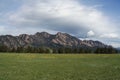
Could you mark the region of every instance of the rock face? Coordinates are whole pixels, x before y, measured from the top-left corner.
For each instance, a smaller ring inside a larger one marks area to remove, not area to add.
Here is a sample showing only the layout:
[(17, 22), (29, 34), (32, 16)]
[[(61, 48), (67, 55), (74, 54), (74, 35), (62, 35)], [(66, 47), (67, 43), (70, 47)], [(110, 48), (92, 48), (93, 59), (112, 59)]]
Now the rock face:
[(23, 34), (22, 34), (18, 36), (4, 35), (6, 36), (0, 36), (0, 45), (4, 45), (10, 48), (25, 47), (31, 46), (34, 47), (43, 47), (41, 46), (54, 48), (65, 47), (74, 47), (72, 48), (79, 47), (86, 47), (90, 48), (99, 47), (101, 48), (108, 47), (108, 46), (98, 41), (86, 40), (83, 41), (77, 38), (66, 33), (64, 33), (58, 32), (57, 34), (53, 35), (46, 32), (40, 32), (42, 33), (37, 32), (37, 33), (33, 35)]

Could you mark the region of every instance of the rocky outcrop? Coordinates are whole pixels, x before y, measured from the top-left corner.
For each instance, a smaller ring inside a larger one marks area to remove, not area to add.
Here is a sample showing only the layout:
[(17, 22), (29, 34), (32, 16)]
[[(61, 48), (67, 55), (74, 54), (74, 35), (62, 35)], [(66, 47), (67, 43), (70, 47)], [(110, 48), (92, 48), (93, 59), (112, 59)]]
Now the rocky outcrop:
[(108, 47), (108, 46), (98, 41), (87, 40), (83, 40), (83, 41), (77, 38), (66, 33), (64, 33), (58, 32), (57, 34), (53, 35), (46, 32), (40, 32), (42, 33), (37, 32), (36, 34), (32, 35), (24, 34), (20, 34), (22, 35), (16, 36), (8, 35), (0, 36), (0, 45), (4, 45), (10, 48), (25, 47), (29, 46), (36, 47), (42, 47), (40, 46), (49, 47), (55, 47), (53, 48), (62, 47), (88, 47), (90, 48), (99, 47), (101, 48)]

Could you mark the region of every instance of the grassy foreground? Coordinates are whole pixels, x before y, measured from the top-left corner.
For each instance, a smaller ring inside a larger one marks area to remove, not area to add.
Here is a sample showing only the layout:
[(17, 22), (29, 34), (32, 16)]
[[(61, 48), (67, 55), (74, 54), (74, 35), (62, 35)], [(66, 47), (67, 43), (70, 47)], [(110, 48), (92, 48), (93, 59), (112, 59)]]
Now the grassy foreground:
[(50, 54), (13, 54), (0, 54), (0, 80), (120, 80), (120, 55), (115, 54), (111, 55), (100, 55), (92, 54), (93, 55), (86, 54), (88, 55), (83, 54), (77, 55), (79, 54), (65, 54), (61, 55), (55, 54), (54, 55)]

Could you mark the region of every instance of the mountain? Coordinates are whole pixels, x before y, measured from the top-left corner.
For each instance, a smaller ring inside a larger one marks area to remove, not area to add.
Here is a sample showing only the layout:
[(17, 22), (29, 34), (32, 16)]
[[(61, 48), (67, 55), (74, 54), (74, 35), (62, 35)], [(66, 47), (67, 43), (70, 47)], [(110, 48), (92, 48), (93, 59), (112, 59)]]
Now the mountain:
[(102, 43), (103, 42), (88, 40), (83, 40), (83, 41), (77, 38), (66, 33), (64, 33), (58, 32), (57, 34), (53, 35), (46, 32), (37, 32), (37, 33), (33, 35), (23, 34), (22, 34), (18, 36), (6, 35), (0, 36), (0, 45), (4, 45), (8, 47), (9, 48), (11, 48), (24, 47), (24, 48), (29, 46), (36, 47), (48, 47), (53, 48), (68, 47), (74, 48), (83, 47), (94, 48), (98, 47), (100, 48), (109, 47), (109, 46)]

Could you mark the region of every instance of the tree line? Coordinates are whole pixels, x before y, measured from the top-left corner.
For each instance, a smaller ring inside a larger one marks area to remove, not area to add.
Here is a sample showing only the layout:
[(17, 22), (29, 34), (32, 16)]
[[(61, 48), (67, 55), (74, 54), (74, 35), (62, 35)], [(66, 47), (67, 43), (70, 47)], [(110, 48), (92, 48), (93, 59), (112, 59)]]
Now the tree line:
[(83, 53), (87, 53), (85, 54), (89, 53), (102, 54), (109, 54), (118, 53), (118, 51), (114, 48), (110, 47), (100, 48), (86, 48), (88, 47), (80, 48), (82, 47), (76, 48), (64, 47), (56, 48), (42, 47), (33, 47), (29, 46), (24, 48), (24, 47), (10, 48), (9, 48), (6, 46), (0, 46), (0, 52), (7, 52), (11, 53), (9, 52), (14, 53), (12, 52), (17, 53), (42, 53), (40, 54), (45, 53), (56, 53), (60, 54), (67, 53), (65, 54), (70, 53), (77, 53), (75, 54)]

